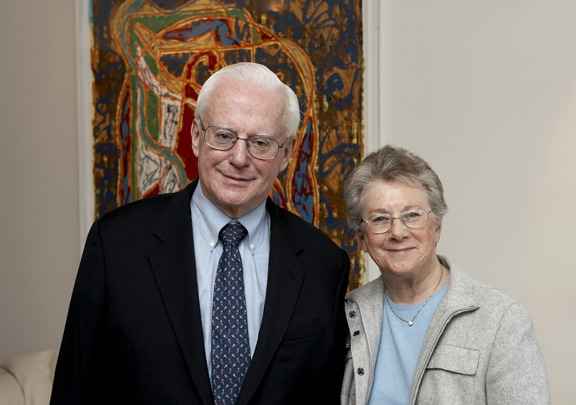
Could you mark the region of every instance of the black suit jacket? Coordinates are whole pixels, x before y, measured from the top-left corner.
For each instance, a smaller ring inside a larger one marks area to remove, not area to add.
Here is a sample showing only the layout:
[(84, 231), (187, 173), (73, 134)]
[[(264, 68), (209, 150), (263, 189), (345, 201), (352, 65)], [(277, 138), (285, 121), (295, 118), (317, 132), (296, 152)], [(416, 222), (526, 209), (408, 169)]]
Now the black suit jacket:
[[(193, 238), (189, 203), (196, 183), (179, 192), (133, 203), (116, 210), (94, 223), (88, 236), (73, 292), (56, 370), (51, 405), (110, 404), (196, 404), (211, 405), (213, 401), (205, 357), (196, 276)], [(346, 327), (343, 300), (347, 285), (349, 264), (347, 254), (309, 224), (268, 201), (267, 207), (271, 220), (271, 236), (268, 281), (264, 313), (255, 351), (237, 404), (338, 404), (344, 363)]]

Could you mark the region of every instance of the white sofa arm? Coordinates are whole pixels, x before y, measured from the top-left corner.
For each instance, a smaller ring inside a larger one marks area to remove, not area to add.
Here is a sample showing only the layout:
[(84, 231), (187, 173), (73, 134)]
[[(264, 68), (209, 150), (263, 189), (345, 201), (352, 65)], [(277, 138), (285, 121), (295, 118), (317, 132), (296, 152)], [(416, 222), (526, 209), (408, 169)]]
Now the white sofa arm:
[(57, 356), (53, 350), (37, 352), (27, 353), (12, 356), (7, 359), (0, 362), (0, 405), (48, 405), (50, 398), (56, 360)]
[(21, 388), (16, 379), (9, 371), (5, 369), (0, 367), (0, 405), (24, 405), (24, 395)]

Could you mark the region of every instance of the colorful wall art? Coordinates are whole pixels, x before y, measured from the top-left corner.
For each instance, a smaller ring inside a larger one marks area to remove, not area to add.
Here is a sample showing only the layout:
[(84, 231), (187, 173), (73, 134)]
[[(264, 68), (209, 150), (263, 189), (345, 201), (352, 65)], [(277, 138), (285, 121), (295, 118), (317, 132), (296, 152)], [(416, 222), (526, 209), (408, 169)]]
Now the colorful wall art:
[(267, 65), (295, 90), (300, 100), (302, 120), (289, 166), (275, 185), (272, 199), (326, 232), (334, 241), (349, 251), (353, 260), (352, 287), (357, 285), (363, 266), (353, 237), (346, 228), (342, 190), (343, 179), (361, 158), (363, 147), (362, 120), (362, 32), (360, 0), (257, 0), (249, 1), (91, 0), (93, 95), (93, 112), (95, 207), (97, 217), (131, 201), (181, 189), (197, 176), (196, 162), (191, 149), (190, 129), (194, 116), (197, 95), (203, 83), (212, 72), (225, 65), (241, 61), (253, 61)]

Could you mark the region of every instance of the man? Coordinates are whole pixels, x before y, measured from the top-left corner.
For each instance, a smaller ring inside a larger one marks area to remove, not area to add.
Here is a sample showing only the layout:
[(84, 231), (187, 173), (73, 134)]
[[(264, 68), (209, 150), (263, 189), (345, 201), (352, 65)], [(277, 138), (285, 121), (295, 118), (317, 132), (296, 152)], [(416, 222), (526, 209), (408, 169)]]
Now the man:
[(278, 174), (287, 166), (300, 117), (296, 95), (262, 64), (242, 63), (221, 69), (207, 80), (199, 95), (192, 135), (193, 150), (198, 159), (199, 180), (180, 192), (130, 204), (96, 220), (88, 236), (70, 306), (55, 377), (51, 404), (226, 404), (338, 404), (345, 352), (346, 323), (342, 306), (348, 278), (348, 256), (313, 227), (266, 199)]

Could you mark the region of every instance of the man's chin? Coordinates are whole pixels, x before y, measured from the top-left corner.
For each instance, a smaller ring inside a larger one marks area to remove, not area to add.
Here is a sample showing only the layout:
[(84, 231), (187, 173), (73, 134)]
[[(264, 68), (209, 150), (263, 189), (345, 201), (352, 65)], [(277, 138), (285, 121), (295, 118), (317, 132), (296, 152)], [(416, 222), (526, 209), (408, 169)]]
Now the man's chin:
[(252, 199), (247, 199), (245, 195), (236, 195), (236, 193), (232, 193), (228, 192), (226, 195), (219, 199), (218, 206), (225, 212), (230, 216), (236, 218), (242, 216), (250, 211), (256, 207), (256, 206), (260, 204)]

